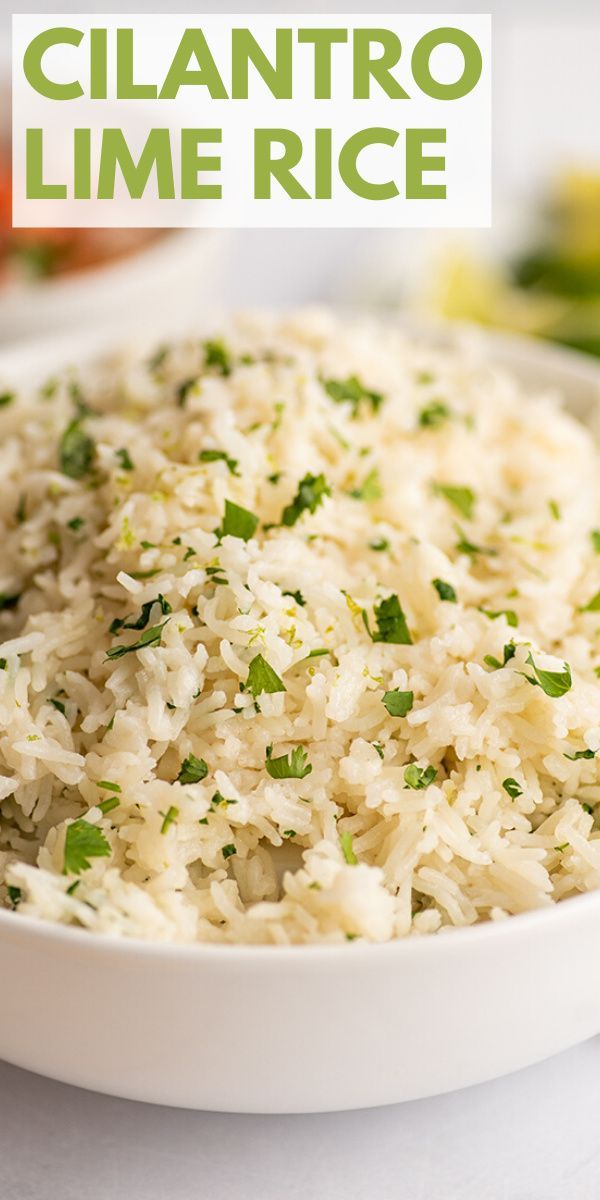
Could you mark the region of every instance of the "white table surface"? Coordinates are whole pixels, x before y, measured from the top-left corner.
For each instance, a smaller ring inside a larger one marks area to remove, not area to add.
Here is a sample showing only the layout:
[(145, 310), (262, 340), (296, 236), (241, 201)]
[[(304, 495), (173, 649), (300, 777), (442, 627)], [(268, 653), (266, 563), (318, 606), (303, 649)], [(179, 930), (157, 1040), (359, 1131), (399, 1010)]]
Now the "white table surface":
[[(523, 1073), (456, 1094), (396, 1107), (347, 1114), (300, 1117), (249, 1117), (202, 1114), (145, 1106), (85, 1093), (0, 1064), (0, 1200), (323, 1200), (598, 1200), (600, 1193), (600, 1037)], [(584, 154), (598, 147), (597, 123), (591, 103), (583, 103), (596, 74), (599, 23), (595, 4), (574, 0), (565, 16), (562, 6), (533, 1), (489, 0), (485, 5), (462, 3), (462, 9), (492, 9), (496, 18), (496, 140), (494, 158), (498, 185), (508, 193), (521, 177), (524, 161), (537, 176), (568, 146)], [(238, 305), (357, 298), (357, 289), (373, 262), (385, 255), (384, 234), (279, 232), (236, 235), (214, 299)], [(9, 10), (84, 10), (97, 5), (81, 0), (56, 4), (45, 0), (19, 5), (0, 0), (0, 38)], [(232, 1), (227, 10), (285, 10), (286, 4), (243, 4)], [(165, 4), (132, 0), (111, 10), (164, 9)], [(217, 9), (218, 5), (184, 0), (178, 11)], [(365, 3), (332, 1), (330, 11), (365, 9)], [(556, 60), (569, 75), (569, 86), (556, 87)], [(522, 119), (525, 81), (528, 87), (529, 122)], [(377, 6), (381, 12), (398, 6), (385, 0)], [(287, 10), (313, 8), (312, 0)], [(454, 6), (438, 0), (437, 11)]]

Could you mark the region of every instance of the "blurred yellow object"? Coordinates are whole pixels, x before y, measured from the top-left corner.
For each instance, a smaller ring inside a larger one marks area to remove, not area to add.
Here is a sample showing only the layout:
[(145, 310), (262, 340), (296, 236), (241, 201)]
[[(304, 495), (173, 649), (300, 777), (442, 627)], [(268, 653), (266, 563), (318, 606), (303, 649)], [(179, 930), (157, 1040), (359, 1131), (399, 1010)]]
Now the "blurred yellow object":
[(498, 267), (478, 259), (464, 247), (456, 245), (445, 250), (437, 266), (425, 296), (425, 304), (428, 309), (451, 319), (470, 320), (486, 325), (540, 336), (565, 314), (567, 306), (563, 300), (552, 296), (531, 294), (516, 286)]

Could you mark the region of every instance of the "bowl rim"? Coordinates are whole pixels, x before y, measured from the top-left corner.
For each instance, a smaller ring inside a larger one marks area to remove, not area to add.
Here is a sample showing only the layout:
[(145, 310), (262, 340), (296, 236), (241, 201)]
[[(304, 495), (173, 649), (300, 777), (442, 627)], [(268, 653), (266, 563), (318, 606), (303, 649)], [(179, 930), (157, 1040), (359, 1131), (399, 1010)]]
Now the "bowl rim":
[(273, 967), (283, 960), (288, 966), (299, 967), (333, 957), (337, 961), (346, 956), (353, 962), (357, 959), (379, 960), (398, 956), (402, 959), (422, 958), (428, 955), (442, 956), (444, 947), (468, 950), (477, 944), (527, 936), (532, 927), (539, 932), (572, 920), (590, 910), (600, 915), (600, 888), (494, 921), (489, 920), (458, 927), (446, 926), (436, 932), (393, 938), (383, 942), (373, 942), (359, 937), (356, 941), (291, 943), (181, 942), (155, 941), (100, 932), (0, 908), (0, 947), (5, 934), (28, 940), (60, 944), (66, 950), (80, 951), (84, 947), (101, 957), (114, 954), (152, 959), (165, 957), (192, 966), (197, 960), (218, 963), (248, 961)]
[[(7, 935), (62, 945), (67, 950), (87, 949), (96, 956), (129, 955), (147, 960), (165, 958), (191, 965), (199, 961), (239, 964), (241, 960), (271, 967), (282, 964), (296, 968), (346, 956), (348, 961), (422, 957), (433, 954), (441, 957), (441, 946), (463, 948), (523, 934), (573, 920), (581, 913), (600, 911), (600, 888), (500, 919), (482, 921), (459, 927), (445, 926), (434, 934), (420, 934), (376, 942), (361, 938), (352, 941), (301, 943), (169, 942), (122, 936), (48, 920), (0, 908), (0, 940)], [(374, 319), (396, 324), (414, 335), (452, 341), (462, 333), (476, 338), (490, 353), (490, 358), (506, 369), (557, 367), (560, 377), (556, 386), (570, 376), (574, 381), (597, 389), (600, 403), (600, 362), (580, 351), (527, 336), (489, 329), (466, 322), (412, 319), (409, 314), (386, 314), (349, 306), (337, 309), (348, 317)], [(94, 356), (115, 352), (122, 348), (113, 330), (77, 335), (62, 334), (27, 340), (0, 351), (0, 374), (15, 372), (31, 376), (31, 361), (35, 362), (34, 375), (44, 376), (44, 351), (59, 355), (51, 370), (71, 360), (75, 343), (82, 361), (93, 362)], [(180, 336), (201, 336), (201, 330), (180, 329)], [(215, 313), (203, 322), (210, 328), (223, 314)], [(171, 329), (168, 336), (177, 336)]]

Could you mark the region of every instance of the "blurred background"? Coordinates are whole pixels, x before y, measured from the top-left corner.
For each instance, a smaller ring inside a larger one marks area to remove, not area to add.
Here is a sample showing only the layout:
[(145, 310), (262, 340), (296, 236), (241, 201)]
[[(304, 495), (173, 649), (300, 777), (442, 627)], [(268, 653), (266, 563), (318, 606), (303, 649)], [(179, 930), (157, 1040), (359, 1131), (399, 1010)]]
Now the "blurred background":
[[(600, 356), (600, 6), (596, 0), (572, 0), (568, 6), (541, 0), (488, 0), (488, 5), (461, 3), (460, 10), (493, 12), (493, 108), (494, 219), (492, 229), (474, 232), (285, 230), (220, 232), (77, 231), (12, 231), (10, 227), (10, 170), (8, 137), (0, 150), (0, 342), (6, 344), (34, 334), (82, 326), (117, 325), (121, 334), (139, 324), (183, 321), (190, 326), (208, 308), (319, 302), (380, 306), (470, 319), (553, 339)], [(346, 14), (366, 9), (363, 3), (275, 4), (262, 0), (260, 4), (227, 3), (228, 12), (327, 10)], [(5, 82), (3, 120), (8, 134), (9, 116), (10, 10), (0, 1), (0, 60)], [(96, 11), (96, 3), (32, 3), (21, 11)], [(146, 1), (107, 6), (114, 12), (164, 11), (166, 6)], [(454, 7), (440, 0), (422, 5), (410, 0), (406, 11), (452, 12)], [(178, 12), (215, 12), (215, 6), (178, 0)], [(383, 2), (376, 6), (380, 13), (399, 9)]]

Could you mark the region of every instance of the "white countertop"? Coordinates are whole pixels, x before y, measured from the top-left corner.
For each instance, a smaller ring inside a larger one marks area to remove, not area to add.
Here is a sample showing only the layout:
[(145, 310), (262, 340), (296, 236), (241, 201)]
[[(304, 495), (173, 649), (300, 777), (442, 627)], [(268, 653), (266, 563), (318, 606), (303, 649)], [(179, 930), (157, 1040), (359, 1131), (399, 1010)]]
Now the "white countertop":
[(277, 1117), (234, 1116), (158, 1108), (90, 1094), (0, 1064), (0, 1195), (3, 1200), (239, 1200), (596, 1200), (600, 1194), (600, 1037), (538, 1066), (495, 1082), (434, 1099), (355, 1113)]

